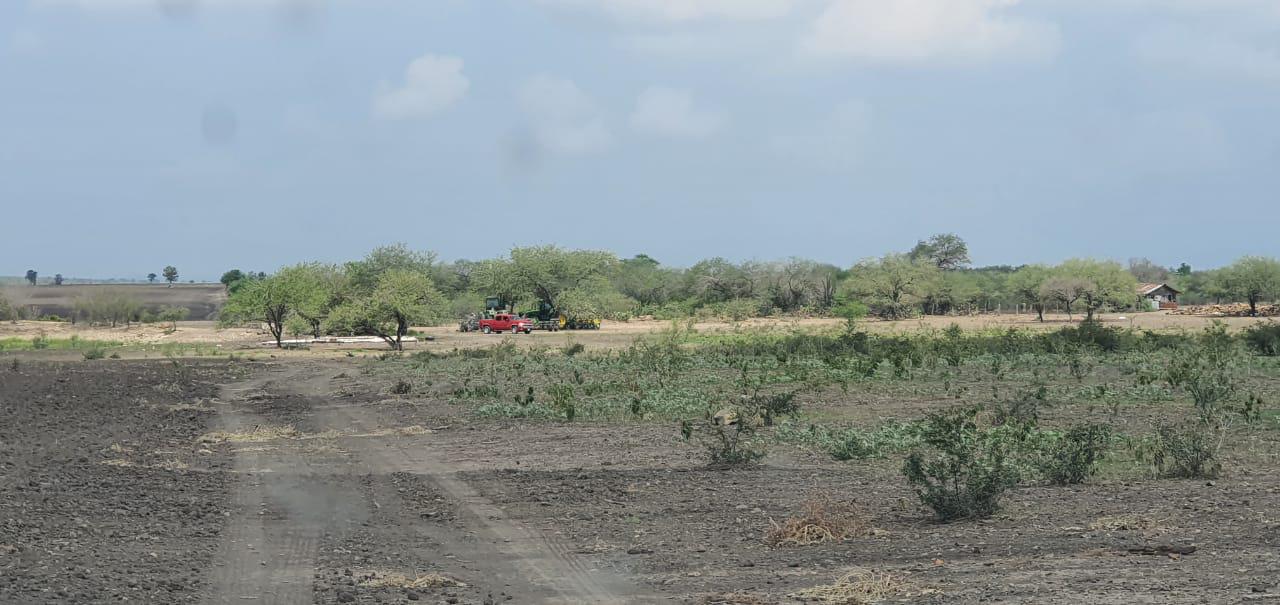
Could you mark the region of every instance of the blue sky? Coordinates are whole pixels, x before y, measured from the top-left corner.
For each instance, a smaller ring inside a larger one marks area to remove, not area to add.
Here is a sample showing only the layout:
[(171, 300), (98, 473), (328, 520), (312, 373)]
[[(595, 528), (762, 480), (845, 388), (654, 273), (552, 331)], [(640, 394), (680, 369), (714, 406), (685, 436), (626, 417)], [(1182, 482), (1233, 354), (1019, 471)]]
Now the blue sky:
[(548, 243), (651, 255), (669, 264), (686, 265), (708, 256), (767, 259), (796, 255), (846, 265), (948, 230), (964, 236), (978, 264), (1055, 262), (1071, 256), (1148, 257), (1165, 264), (1221, 265), (1243, 254), (1280, 255), (1276, 234), (1280, 156), (1280, 1), (1267, 0), (496, 0), (9, 0), (0, 7), (0, 272), (137, 277), (173, 263), (189, 278), (216, 278), (226, 267), (269, 269), (301, 260), (345, 260), (383, 243), (402, 241), (450, 259), (496, 256), (514, 245)]

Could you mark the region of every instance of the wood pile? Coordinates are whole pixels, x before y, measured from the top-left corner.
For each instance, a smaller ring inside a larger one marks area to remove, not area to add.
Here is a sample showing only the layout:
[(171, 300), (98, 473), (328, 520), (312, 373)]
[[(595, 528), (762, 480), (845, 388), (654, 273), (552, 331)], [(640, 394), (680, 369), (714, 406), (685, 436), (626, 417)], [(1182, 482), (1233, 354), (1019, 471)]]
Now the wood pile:
[[(1184, 306), (1169, 313), (1173, 315), (1185, 315), (1215, 317), (1250, 317), (1250, 306), (1245, 303), (1228, 303), (1226, 304), (1216, 304)], [(1260, 317), (1280, 317), (1280, 304), (1258, 304), (1256, 314)]]

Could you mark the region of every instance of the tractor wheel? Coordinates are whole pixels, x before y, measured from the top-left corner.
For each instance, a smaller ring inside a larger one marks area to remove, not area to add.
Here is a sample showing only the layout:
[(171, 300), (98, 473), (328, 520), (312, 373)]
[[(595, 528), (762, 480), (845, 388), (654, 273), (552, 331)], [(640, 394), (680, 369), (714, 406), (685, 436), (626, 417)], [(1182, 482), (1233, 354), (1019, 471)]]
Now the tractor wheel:
[(480, 330), (485, 334), (490, 334), (492, 331), (490, 327), (489, 326), (485, 326)]

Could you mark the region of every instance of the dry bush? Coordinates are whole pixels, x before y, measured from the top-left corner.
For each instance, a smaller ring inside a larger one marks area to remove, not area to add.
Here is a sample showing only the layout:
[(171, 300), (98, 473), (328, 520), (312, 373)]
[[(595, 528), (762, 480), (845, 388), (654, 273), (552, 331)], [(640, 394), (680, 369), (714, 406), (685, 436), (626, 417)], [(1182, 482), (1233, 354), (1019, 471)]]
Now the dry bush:
[(1091, 531), (1115, 531), (1146, 530), (1159, 529), (1166, 520), (1155, 519), (1150, 517), (1133, 514), (1126, 514), (1115, 516), (1107, 516), (1096, 519), (1088, 526)]
[(440, 574), (432, 573), (413, 577), (397, 572), (370, 572), (359, 584), (364, 587), (376, 588), (428, 589), (450, 587), (466, 587), (464, 583)]
[(766, 535), (766, 541), (770, 546), (781, 547), (804, 546), (829, 542), (836, 542), (867, 533), (870, 527), (864, 515), (852, 504), (836, 502), (827, 496), (816, 496), (805, 501), (800, 515), (790, 517), (781, 523), (770, 520), (771, 526)]
[(892, 597), (907, 597), (931, 594), (937, 591), (927, 589), (921, 590), (915, 589), (897, 577), (887, 573), (859, 569), (848, 572), (831, 584), (812, 587), (788, 596), (802, 601), (846, 605), (861, 605), (873, 603)]
[(768, 605), (769, 602), (757, 596), (745, 593), (720, 593), (705, 596), (698, 602), (702, 605)]

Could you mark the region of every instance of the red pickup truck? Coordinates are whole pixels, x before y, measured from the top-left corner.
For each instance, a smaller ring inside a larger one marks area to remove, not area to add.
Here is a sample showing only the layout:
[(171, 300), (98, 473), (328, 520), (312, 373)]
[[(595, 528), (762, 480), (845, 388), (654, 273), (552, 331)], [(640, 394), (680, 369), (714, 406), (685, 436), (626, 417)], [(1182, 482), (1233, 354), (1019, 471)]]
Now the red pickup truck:
[(508, 314), (498, 314), (491, 318), (487, 318), (479, 320), (479, 329), (486, 334), (497, 332), (509, 331), (513, 334), (522, 332), (528, 335), (533, 329), (533, 323), (531, 320), (514, 315)]

